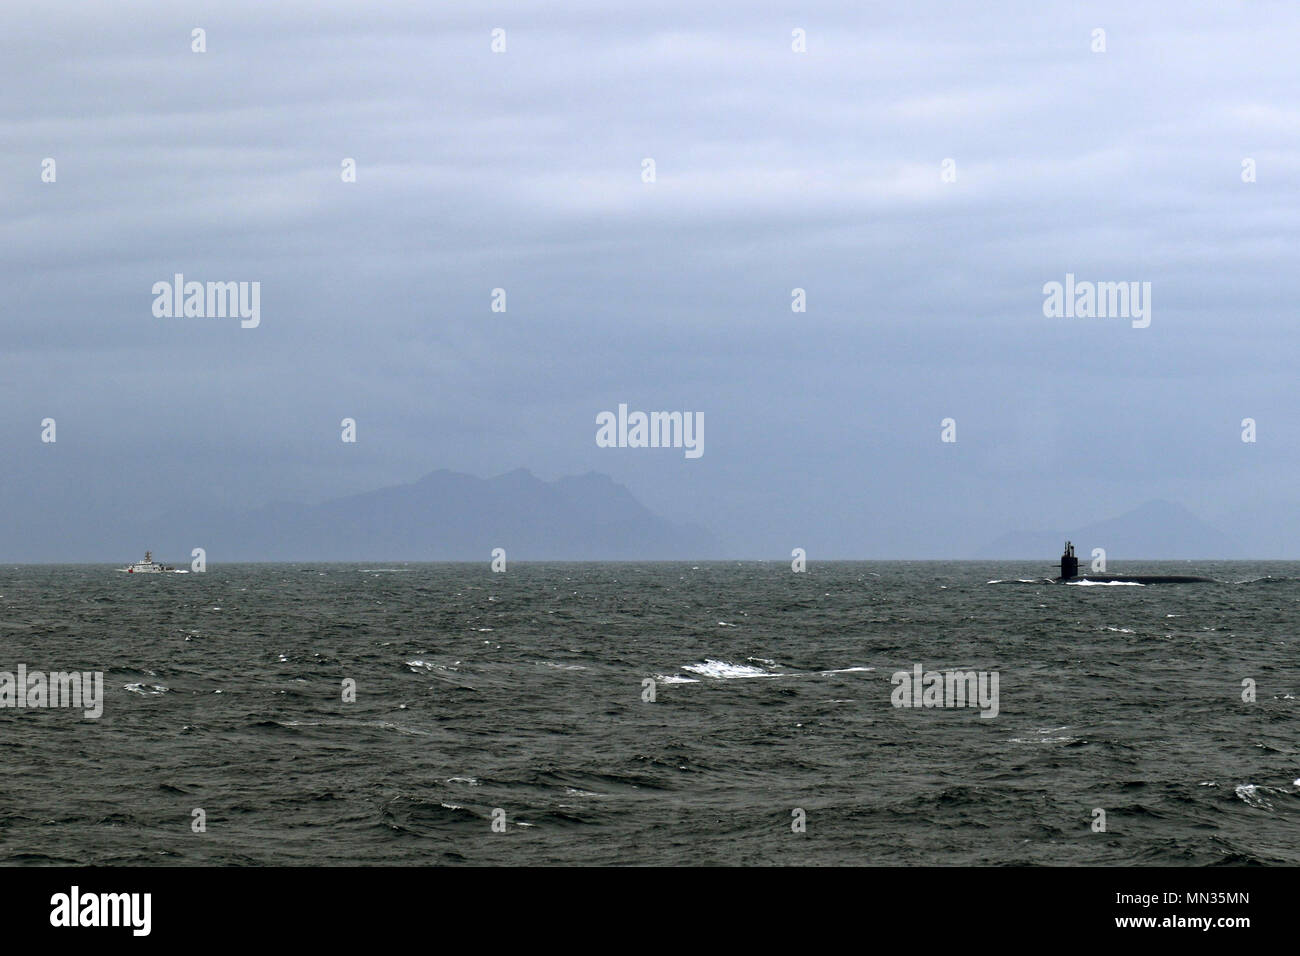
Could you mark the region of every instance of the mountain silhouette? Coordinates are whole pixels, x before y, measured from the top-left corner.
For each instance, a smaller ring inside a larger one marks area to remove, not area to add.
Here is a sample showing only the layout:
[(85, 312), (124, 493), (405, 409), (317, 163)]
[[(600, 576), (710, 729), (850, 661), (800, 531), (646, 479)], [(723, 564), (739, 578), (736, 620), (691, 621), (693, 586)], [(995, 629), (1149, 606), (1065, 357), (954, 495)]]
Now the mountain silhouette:
[(1240, 546), (1230, 537), (1201, 519), (1183, 506), (1164, 500), (1152, 500), (1118, 517), (1066, 531), (1023, 531), (1004, 534), (980, 550), (978, 557), (990, 559), (1042, 559), (1050, 565), (1058, 558), (1064, 541), (1068, 539), (1074, 543), (1082, 562), (1086, 564), (1093, 548), (1105, 548), (1108, 561), (1173, 559), (1228, 559), (1242, 556)]
[(21, 535), (29, 541), (22, 547), (13, 539), (0, 544), (3, 559), (31, 561), (109, 561), (124, 564), (151, 548), (158, 560), (183, 568), (189, 564), (192, 548), (204, 548), (209, 562), (272, 561), (490, 561), (493, 548), (505, 548), (507, 560), (694, 560), (717, 555), (719, 549), (710, 533), (693, 526), (677, 525), (655, 514), (608, 476), (592, 473), (546, 482), (523, 469), (487, 479), (441, 469), (410, 483), (342, 497), (314, 505), (276, 503), (252, 510), (185, 509), (139, 523), (112, 518), (74, 522), (66, 515), (32, 515)]

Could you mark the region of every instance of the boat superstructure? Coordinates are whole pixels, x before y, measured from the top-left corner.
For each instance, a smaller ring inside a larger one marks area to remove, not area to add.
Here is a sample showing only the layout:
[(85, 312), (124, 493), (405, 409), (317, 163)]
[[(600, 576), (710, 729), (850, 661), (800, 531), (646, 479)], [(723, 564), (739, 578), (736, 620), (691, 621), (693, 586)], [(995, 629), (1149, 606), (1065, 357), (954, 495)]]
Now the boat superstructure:
[(146, 551), (145, 558), (120, 570), (130, 573), (159, 573), (173, 571), (174, 569), (155, 562), (153, 561), (151, 551)]

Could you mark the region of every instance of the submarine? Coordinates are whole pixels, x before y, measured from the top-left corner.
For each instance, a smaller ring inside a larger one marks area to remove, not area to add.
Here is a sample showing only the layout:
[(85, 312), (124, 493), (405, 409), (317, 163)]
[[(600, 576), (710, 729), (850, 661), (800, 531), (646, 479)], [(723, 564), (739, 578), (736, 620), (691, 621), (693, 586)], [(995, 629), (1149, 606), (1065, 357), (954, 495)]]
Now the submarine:
[(1162, 575), (1127, 575), (1107, 574), (1095, 575), (1079, 575), (1079, 564), (1073, 544), (1067, 540), (1061, 559), (1059, 576), (1055, 579), (1055, 583), (1086, 582), (1124, 584), (1165, 584), (1212, 583), (1212, 579), (1194, 576)]

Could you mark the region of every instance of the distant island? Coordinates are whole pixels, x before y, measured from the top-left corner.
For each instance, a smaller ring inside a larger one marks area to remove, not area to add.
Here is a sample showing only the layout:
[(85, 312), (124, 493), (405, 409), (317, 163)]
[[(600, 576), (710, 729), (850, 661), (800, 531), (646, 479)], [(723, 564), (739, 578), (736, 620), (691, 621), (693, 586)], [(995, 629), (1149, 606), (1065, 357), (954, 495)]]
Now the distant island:
[[(333, 561), (489, 561), (494, 548), (505, 548), (509, 561), (789, 560), (792, 548), (805, 548), (810, 564), (828, 560), (885, 560), (865, 539), (858, 554), (833, 553), (808, 540), (777, 541), (763, 554), (735, 548), (713, 529), (678, 522), (650, 511), (628, 489), (606, 475), (594, 472), (546, 481), (521, 468), (489, 479), (442, 468), (414, 481), (310, 504), (278, 502), (247, 509), (196, 506), (143, 517), (86, 502), (78, 509), (24, 508), (16, 501), (0, 519), (0, 563), (110, 563), (120, 568), (150, 549), (165, 562), (185, 568), (195, 547), (202, 547), (210, 563)], [(897, 555), (904, 559), (1041, 561), (1045, 575), (1058, 563), (1062, 540), (1074, 541), (1085, 566), (1094, 547), (1105, 547), (1109, 561), (1251, 558), (1236, 541), (1180, 505), (1155, 499), (1113, 519), (1083, 526), (1007, 532), (979, 548)], [(838, 503), (827, 499), (823, 507), (834, 511)]]
[(277, 503), (251, 510), (178, 510), (141, 523), (109, 520), (59, 527), (30, 541), (0, 540), (0, 560), (30, 562), (127, 562), (148, 548), (171, 563), (185, 566), (194, 547), (204, 547), (209, 562), (368, 561), (489, 561), (493, 548), (505, 548), (509, 560), (696, 560), (719, 555), (720, 547), (707, 530), (673, 523), (651, 512), (612, 478), (595, 472), (546, 482), (522, 468), (490, 479), (440, 469), (414, 482), (334, 499), (315, 505)]
[(1110, 560), (1159, 559), (1171, 560), (1216, 558), (1221, 559), (1247, 558), (1239, 544), (1226, 534), (1202, 520), (1186, 508), (1164, 500), (1152, 500), (1116, 518), (1074, 528), (1045, 531), (1018, 531), (1004, 534), (981, 549), (973, 558), (1026, 560), (1042, 558), (1049, 564), (1053, 563), (1064, 539), (1072, 540), (1076, 545), (1085, 565), (1093, 548), (1104, 547)]

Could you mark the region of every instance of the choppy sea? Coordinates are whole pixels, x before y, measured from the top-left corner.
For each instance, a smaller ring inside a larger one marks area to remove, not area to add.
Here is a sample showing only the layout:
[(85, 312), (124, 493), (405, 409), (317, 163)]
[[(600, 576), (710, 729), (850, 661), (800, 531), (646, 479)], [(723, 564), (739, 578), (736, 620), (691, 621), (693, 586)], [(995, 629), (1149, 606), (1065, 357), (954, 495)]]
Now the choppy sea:
[[(1151, 563), (1125, 571), (1209, 576), (1215, 584), (1132, 586), (1049, 584), (1042, 563), (814, 563), (797, 575), (787, 563), (513, 564), (498, 574), (480, 564), (226, 565), (191, 574), (127, 575), (106, 566), (0, 566), (0, 672), (103, 672), (103, 714), (93, 719), (74, 709), (0, 706), (0, 864), (115, 864), (1112, 865), (1300, 864), (1300, 642), (1300, 563)], [(895, 707), (894, 673), (958, 670), (998, 675), (997, 716), (969, 707)]]

